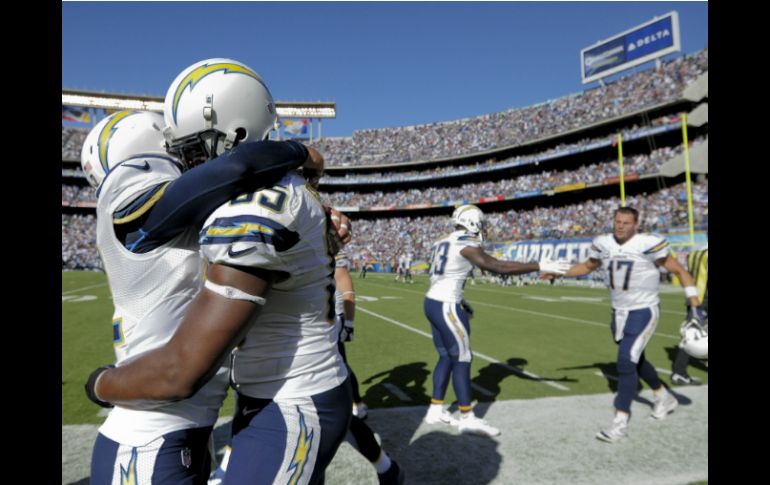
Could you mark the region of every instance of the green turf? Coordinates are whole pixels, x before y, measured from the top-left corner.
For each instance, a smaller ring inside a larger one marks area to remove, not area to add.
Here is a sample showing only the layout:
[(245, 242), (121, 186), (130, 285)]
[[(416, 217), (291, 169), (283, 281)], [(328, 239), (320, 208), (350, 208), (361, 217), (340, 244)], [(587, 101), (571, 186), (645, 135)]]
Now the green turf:
[[(564, 286), (503, 287), (487, 283), (466, 286), (466, 298), (474, 307), (476, 315), (471, 322), (471, 345), (473, 350), (493, 359), (534, 374), (542, 379), (518, 375), (508, 368), (474, 356), (472, 367), (473, 383), (486, 390), (487, 394), (474, 390), (474, 398), (481, 401), (602, 393), (615, 389), (615, 382), (595, 373), (615, 374), (614, 366), (616, 349), (609, 331), (609, 303), (606, 289)], [(428, 404), (432, 387), (432, 370), (438, 356), (430, 339), (365, 312), (369, 311), (429, 334), (430, 327), (423, 313), (423, 299), (429, 285), (426, 276), (416, 276), (414, 284), (395, 283), (392, 276), (369, 273), (365, 279), (353, 278), (359, 300), (354, 341), (346, 345), (350, 364), (358, 377), (365, 402), (372, 408)], [(62, 272), (63, 303), (62, 419), (64, 424), (99, 423), (98, 408), (85, 398), (82, 387), (90, 371), (100, 365), (113, 361), (111, 325), (112, 307), (105, 276), (98, 273)], [(684, 317), (683, 295), (679, 292), (661, 294), (661, 318), (657, 329), (646, 350), (647, 358), (655, 367), (669, 370), (675, 353), (679, 326)], [(707, 384), (708, 369), (700, 362), (690, 366), (690, 374)], [(410, 400), (399, 399), (385, 384), (396, 385)], [(221, 413), (225, 417), (233, 412), (232, 398), (228, 399)], [(96, 295), (97, 300), (75, 301), (70, 296)], [(563, 390), (548, 386), (547, 381), (568, 388)], [(455, 398), (450, 387), (446, 400), (450, 402)], [(578, 301), (574, 298), (599, 299), (595, 302)], [(659, 373), (664, 382), (669, 382), (669, 374)]]

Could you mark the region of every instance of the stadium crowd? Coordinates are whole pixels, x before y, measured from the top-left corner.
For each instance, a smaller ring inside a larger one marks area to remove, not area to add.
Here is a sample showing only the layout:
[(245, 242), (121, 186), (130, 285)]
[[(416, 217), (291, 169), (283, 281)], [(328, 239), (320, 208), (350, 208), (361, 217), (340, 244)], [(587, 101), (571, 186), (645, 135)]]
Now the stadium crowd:
[(102, 263), (96, 248), (96, 220), (95, 215), (84, 215), (62, 214), (62, 269), (75, 270), (93, 270), (102, 269)]
[[(372, 206), (402, 207), (412, 204), (439, 204), (461, 200), (476, 200), (483, 197), (512, 196), (516, 193), (552, 189), (561, 185), (599, 182), (619, 175), (617, 162), (610, 161), (588, 165), (573, 170), (545, 171), (494, 182), (470, 183), (452, 187), (431, 187), (390, 192), (377, 191), (368, 193), (354, 192), (333, 192), (329, 194), (329, 199), (333, 206), (374, 207)], [(658, 173), (661, 165), (681, 152), (683, 148), (679, 147), (665, 147), (655, 150), (649, 155), (640, 155), (624, 158), (624, 174), (628, 176), (634, 174), (640, 175)]]
[[(327, 171), (320, 181), (321, 185), (348, 185), (352, 183), (366, 183), (399, 182), (417, 178), (438, 178), (454, 174), (459, 175), (472, 172), (497, 170), (505, 168), (533, 163), (538, 163), (562, 156), (577, 153), (602, 146), (609, 146), (614, 142), (615, 136), (609, 137), (605, 136), (591, 139), (587, 138), (575, 143), (567, 144), (563, 143), (533, 155), (517, 156), (498, 161), (494, 159), (465, 165), (439, 166), (431, 169), (363, 174), (352, 174), (348, 172), (343, 175), (337, 175), (332, 171)], [(623, 131), (623, 141), (646, 137), (650, 130), (646, 129), (639, 130), (636, 124), (631, 129)], [(679, 118), (673, 118), (665, 117), (669, 123), (678, 123), (674, 126), (679, 127)]]
[(71, 205), (80, 202), (96, 202), (96, 190), (89, 186), (62, 185), (62, 203), (68, 203)]
[[(353, 206), (362, 207), (383, 206), (402, 207), (412, 204), (439, 204), (449, 201), (466, 200), (475, 200), (482, 197), (511, 196), (517, 192), (526, 192), (538, 190), (548, 190), (561, 185), (600, 182), (606, 179), (618, 176), (618, 167), (614, 160), (588, 165), (575, 170), (547, 171), (494, 182), (472, 183), (456, 187), (434, 187), (386, 192), (378, 191), (369, 193), (351, 192), (333, 192), (328, 194), (328, 199), (333, 206)], [(663, 163), (682, 151), (681, 145), (676, 147), (665, 147), (655, 150), (649, 155), (640, 155), (624, 158), (624, 175), (657, 173)], [(62, 200), (71, 203), (87, 201), (96, 202), (95, 190), (90, 187), (80, 187), (63, 185), (62, 190)], [(692, 143), (700, 143), (700, 139)]]
[(80, 160), (82, 146), (89, 131), (88, 128), (67, 127), (63, 126), (62, 129), (62, 159), (69, 160)]
[[(537, 239), (559, 239), (583, 236), (591, 236), (612, 230), (609, 215), (620, 203), (619, 198), (589, 200), (578, 204), (554, 208), (538, 208), (526, 211), (511, 211), (487, 214), (488, 241), (499, 241)], [(415, 256), (415, 261), (427, 259), (433, 242), (442, 234), (451, 230), (448, 216), (432, 216), (415, 218), (404, 217), (369, 220), (355, 220), (354, 225), (355, 237), (346, 250), (353, 260), (358, 260), (365, 255), (374, 260), (390, 259), (402, 251), (411, 251)], [(647, 195), (627, 197), (627, 204), (640, 209), (642, 230), (660, 232), (687, 225), (687, 208), (685, 187), (684, 183)], [(97, 269), (102, 266), (95, 246), (95, 217), (91, 215), (62, 215), (62, 269)], [(695, 224), (704, 229), (708, 224), (708, 180), (693, 184)]]
[[(568, 206), (486, 214), (487, 240), (497, 242), (536, 239), (561, 239), (584, 236), (591, 237), (604, 232), (611, 232), (611, 212), (620, 205), (620, 199), (616, 197), (608, 199), (595, 199)], [(371, 260), (388, 260), (405, 251), (414, 253), (415, 261), (429, 259), (431, 245), (442, 235), (452, 230), (449, 216), (432, 216), (413, 218), (387, 218), (354, 221), (355, 238), (345, 249), (352, 260), (357, 261), (366, 255)], [(626, 204), (640, 210), (642, 231), (662, 232), (687, 225), (687, 208), (685, 183), (663, 189), (653, 194), (627, 197)], [(708, 228), (708, 180), (693, 184), (693, 210), (696, 227)]]
[(313, 144), (325, 157), (330, 166), (369, 165), (427, 160), (474, 153), (499, 147), (512, 146), (554, 135), (679, 99), (684, 88), (708, 70), (708, 49), (689, 56), (684, 56), (662, 64), (661, 69), (650, 69), (626, 76), (600, 87), (531, 106), (455, 121), (412, 126), (355, 131), (351, 137), (323, 139)]

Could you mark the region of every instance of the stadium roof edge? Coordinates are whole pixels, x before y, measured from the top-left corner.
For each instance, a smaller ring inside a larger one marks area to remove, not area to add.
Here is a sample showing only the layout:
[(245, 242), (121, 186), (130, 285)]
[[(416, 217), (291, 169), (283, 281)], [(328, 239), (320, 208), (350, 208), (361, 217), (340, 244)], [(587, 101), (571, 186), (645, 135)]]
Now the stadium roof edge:
[[(163, 103), (163, 96), (152, 96), (141, 94), (113, 93), (105, 91), (88, 91), (80, 89), (76, 89), (62, 88), (62, 95), (69, 94), (77, 96), (95, 96), (108, 98), (127, 99), (146, 101), (153, 101)], [(276, 106), (295, 107), (309, 106), (316, 107), (325, 107), (336, 108), (337, 103), (333, 101), (286, 101), (276, 100)]]

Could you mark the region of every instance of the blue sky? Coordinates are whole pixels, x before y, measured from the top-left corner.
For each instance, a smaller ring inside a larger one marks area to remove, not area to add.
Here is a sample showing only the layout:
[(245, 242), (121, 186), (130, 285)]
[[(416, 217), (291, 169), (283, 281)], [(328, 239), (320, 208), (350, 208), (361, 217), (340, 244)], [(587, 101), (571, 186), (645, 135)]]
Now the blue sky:
[(163, 96), (174, 77), (189, 64), (211, 57), (230, 57), (248, 64), (265, 79), (276, 101), (336, 101), (338, 119), (323, 121), (324, 136), (349, 136), (354, 130), (445, 121), (526, 106), (586, 89), (580, 82), (579, 50), (672, 10), (679, 12), (683, 54), (695, 52), (708, 46), (708, 4), (704, 2), (621, 2), (63, 2), (62, 7), (62, 87), (69, 88)]

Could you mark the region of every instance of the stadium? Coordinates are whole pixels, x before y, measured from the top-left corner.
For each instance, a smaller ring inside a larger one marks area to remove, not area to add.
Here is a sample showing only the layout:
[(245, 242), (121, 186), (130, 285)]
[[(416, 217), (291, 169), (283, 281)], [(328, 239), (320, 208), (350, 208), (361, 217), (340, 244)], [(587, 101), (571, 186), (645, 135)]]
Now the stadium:
[[(525, 262), (551, 258), (577, 263), (585, 259), (594, 235), (612, 231), (611, 211), (624, 204), (640, 209), (641, 231), (663, 235), (686, 268), (688, 254), (708, 242), (708, 49), (676, 56), (583, 91), (521, 108), (422, 125), (356, 130), (351, 137), (297, 137), (323, 154), (328, 165), (318, 187), (324, 201), (351, 217), (354, 237), (345, 250), (353, 263), (357, 297), (356, 340), (346, 348), (371, 414), (367, 422), (378, 434), (384, 448), (408, 470), (408, 483), (616, 483), (620, 478), (629, 483), (683, 484), (708, 481), (708, 361), (691, 361), (691, 375), (703, 386), (672, 388), (681, 405), (675, 416), (663, 422), (643, 423), (653, 395), (645, 386), (632, 405), (639, 414), (631, 439), (645, 443), (644, 450), (627, 444), (617, 450), (588, 438), (606, 418), (612, 392), (617, 390), (615, 351), (608, 338), (609, 303), (604, 272), (552, 284), (530, 277), (509, 281), (478, 273), (464, 291), (475, 308), (472, 374), (475, 411), (505, 429), (495, 440), (466, 436), (420, 423), (430, 400), (430, 374), (436, 359), (428, 325), (421, 308), (427, 287), (432, 244), (440, 234), (451, 231), (450, 216), (457, 205), (474, 204), (485, 212), (488, 230), (483, 248), (496, 258)], [(112, 317), (110, 293), (96, 246), (96, 191), (88, 185), (80, 165), (80, 152), (92, 120), (130, 103), (159, 111), (164, 98), (65, 90), (62, 94), (62, 347), (83, 349), (76, 356), (63, 353), (62, 390), (63, 440), (62, 483), (88, 483), (90, 452), (97, 427), (106, 415), (83, 396), (82, 387), (92, 369), (114, 360), (109, 323)], [(670, 274), (662, 274), (660, 323), (646, 351), (667, 385), (679, 338), (679, 327), (685, 316), (683, 291)], [(327, 484), (377, 483), (369, 464), (344, 443), (327, 472)], [(277, 109), (299, 109), (297, 119), (320, 118), (335, 106), (278, 101)], [(231, 395), (222, 410), (215, 434), (219, 452), (225, 442), (234, 407)], [(412, 254), (413, 284), (395, 281), (397, 263), (403, 254)], [(96, 104), (72, 103), (77, 97), (97, 99)], [(272, 138), (287, 137), (286, 131), (276, 130)]]

